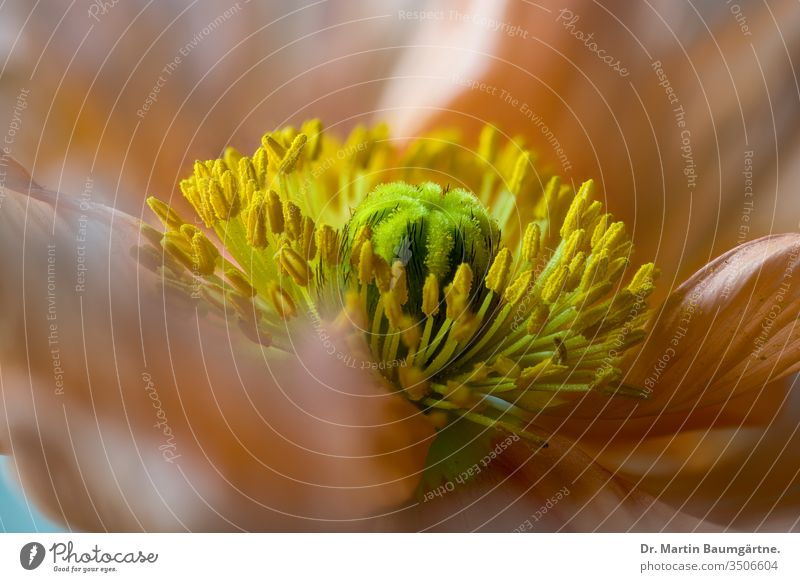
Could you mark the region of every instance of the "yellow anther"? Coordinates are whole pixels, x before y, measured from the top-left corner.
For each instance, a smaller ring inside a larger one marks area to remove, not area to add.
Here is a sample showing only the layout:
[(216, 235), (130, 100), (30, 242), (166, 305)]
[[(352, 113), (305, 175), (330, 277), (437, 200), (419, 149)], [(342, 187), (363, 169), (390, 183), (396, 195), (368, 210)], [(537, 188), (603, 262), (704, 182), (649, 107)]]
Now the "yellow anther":
[(603, 206), (601, 202), (596, 200), (591, 202), (584, 212), (582, 224), (580, 226), (589, 233), (593, 233), (596, 226), (602, 217), (602, 210)]
[(489, 289), (498, 293), (501, 293), (505, 286), (509, 275), (513, 258), (509, 249), (503, 247), (497, 255), (490, 268), (485, 281), (485, 286)]
[(195, 262), (193, 256), (193, 251), (190, 242), (183, 234), (178, 231), (170, 231), (165, 233), (162, 242), (163, 247), (165, 251), (175, 258), (188, 269), (192, 272), (195, 268)]
[(398, 376), (400, 384), (405, 393), (406, 397), (415, 402), (420, 400), (427, 395), (429, 387), (428, 379), (424, 372), (418, 368), (411, 366), (406, 367), (402, 367), (398, 369)]
[(353, 164), (357, 167), (366, 167), (367, 162), (370, 154), (369, 150), (371, 142), (369, 133), (364, 126), (359, 125), (352, 130), (347, 139), (344, 150), (350, 154)]
[(582, 228), (584, 229), (588, 227), (588, 219), (584, 216), (589, 204), (589, 200), (594, 191), (594, 184), (592, 180), (584, 182), (572, 202), (564, 219), (560, 232), (562, 238), (566, 239), (577, 229)]
[(200, 232), (199, 228), (192, 224), (182, 224), (178, 231), (187, 241), (191, 241), (191, 240), (195, 233)]
[(401, 319), (401, 338), (405, 346), (412, 350), (416, 348), (420, 340), (420, 331), (417, 322), (410, 316), (404, 314)]
[(439, 310), (439, 296), (440, 292), (438, 279), (435, 275), (429, 274), (426, 279), (423, 287), (422, 302), (422, 310), (425, 315), (429, 317), (436, 315)]
[(580, 283), (581, 290), (587, 290), (593, 286), (605, 282), (609, 264), (608, 252), (604, 251), (599, 254), (592, 253), (587, 261)]
[(140, 232), (143, 237), (154, 246), (159, 247), (163, 238), (164, 234), (160, 231), (154, 228), (146, 223), (141, 223), (140, 228)]
[(202, 162), (198, 160), (194, 164), (194, 173), (195, 177), (199, 179), (201, 178), (210, 179), (211, 177), (211, 173), (206, 165)]
[(452, 282), (452, 290), (457, 293), (468, 296), (472, 286), (473, 276), (472, 269), (468, 263), (461, 263), (457, 269)]
[(249, 180), (245, 186), (241, 191), (241, 200), (240, 204), (243, 209), (247, 208), (253, 199), (256, 191), (258, 190), (256, 182), (253, 180)]
[(213, 210), (216, 220), (221, 221), (227, 221), (233, 217), (233, 207), (228, 200), (219, 181), (212, 179), (206, 182), (206, 194), (210, 205)]
[(225, 265), (224, 272), (225, 277), (237, 292), (247, 297), (254, 297), (257, 292), (250, 283), (246, 275), (236, 268), (230, 265)]
[(391, 290), (381, 295), (385, 314), (391, 328), (395, 329), (399, 329), (402, 323), (402, 319), (403, 315), (402, 311), (402, 307), (398, 299), (393, 290)]
[(193, 253), (193, 259), (196, 265), (196, 269), (200, 274), (208, 276), (214, 273), (219, 252), (212, 242), (199, 230), (191, 237), (191, 245)]
[(152, 196), (147, 198), (147, 204), (167, 229), (178, 230), (184, 222), (180, 217), (175, 210), (160, 200)]
[(220, 178), (220, 182), (226, 200), (230, 208), (228, 217), (233, 218), (238, 215), (241, 207), (240, 202), (238, 181), (234, 178), (234, 174), (230, 171), (226, 169), (223, 172)]
[(496, 127), (490, 124), (486, 124), (482, 129), (480, 134), (478, 152), (479, 157), (487, 164), (492, 164), (497, 153), (498, 147), (498, 133)]
[(473, 276), (470, 266), (466, 263), (462, 263), (457, 269), (452, 283), (446, 289), (445, 296), (446, 308), (446, 312), (448, 319), (455, 320), (467, 309)]
[[(228, 290), (224, 295), (226, 304), (233, 307), (237, 314), (243, 321), (247, 323), (247, 326), (243, 326), (243, 331), (252, 338), (259, 336), (259, 331), (257, 325), (257, 321), (260, 317), (260, 313), (256, 308), (251, 298), (242, 295), (232, 290)], [(268, 334), (268, 343), (271, 336)]]
[(270, 284), (268, 292), (270, 300), (278, 315), (285, 320), (291, 319), (297, 315), (297, 310), (295, 302), (289, 294), (281, 287), (274, 282)]
[(516, 196), (518, 197), (530, 172), (531, 168), (530, 152), (524, 151), (517, 159), (511, 179), (509, 183), (509, 191)]
[(511, 285), (507, 287), (505, 294), (506, 301), (512, 304), (516, 304), (526, 293), (533, 278), (533, 271), (528, 269), (519, 274)]
[(652, 263), (648, 263), (641, 266), (636, 273), (627, 287), (627, 290), (634, 294), (646, 295), (650, 293), (654, 290), (655, 269), (655, 265)]
[(315, 226), (314, 222), (310, 217), (304, 216), (303, 221), (301, 244), (301, 253), (305, 256), (306, 260), (311, 261), (315, 258), (317, 251), (315, 236)]
[(257, 173), (251, 159), (248, 157), (244, 156), (239, 159), (238, 166), (238, 178), (241, 183), (245, 184), (252, 180), (258, 183), (258, 178)]
[(480, 320), (472, 313), (468, 311), (463, 311), (455, 321), (452, 327), (450, 337), (457, 342), (462, 342), (471, 338), (480, 326)]
[(544, 216), (552, 215), (557, 210), (559, 195), (561, 191), (561, 177), (556, 175), (549, 180), (545, 187), (543, 195), (543, 200), (545, 204), (545, 209)]
[(227, 167), (225, 163), (222, 159), (217, 159), (212, 161), (211, 171), (213, 178), (219, 180), (224, 172), (227, 171)]
[(391, 289), (392, 277), (392, 271), (387, 261), (378, 255), (373, 255), (373, 272), (376, 285), (381, 293), (385, 293)]
[(610, 281), (616, 281), (622, 276), (624, 272), (627, 268), (629, 264), (628, 258), (623, 256), (611, 261), (610, 260), (607, 276)]
[(267, 232), (267, 206), (262, 195), (256, 193), (246, 214), (246, 235), (247, 241), (253, 248), (262, 249), (268, 245)]
[(268, 158), (266, 152), (263, 147), (259, 147), (253, 155), (252, 160), (252, 165), (254, 169), (257, 183), (262, 184), (266, 184), (268, 171)]
[(466, 385), (452, 381), (448, 381), (447, 386), (448, 392), (446, 396), (447, 400), (460, 407), (469, 407), (472, 405), (474, 398), (471, 390)]
[(282, 139), (282, 143), (291, 143), (294, 138), (298, 135), (298, 131), (295, 127), (291, 126), (285, 126), (278, 132)]
[(565, 284), (569, 274), (569, 268), (566, 266), (561, 266), (553, 271), (548, 277), (541, 292), (541, 299), (546, 303), (552, 303), (556, 301), (564, 289)]
[(360, 251), (361, 247), (366, 241), (371, 239), (372, 233), (370, 227), (367, 225), (363, 225), (358, 230), (352, 244), (350, 261), (355, 267), (360, 257)]
[(284, 245), (278, 252), (278, 261), (281, 268), (285, 273), (289, 275), (296, 284), (304, 287), (308, 285), (310, 276), (308, 263), (293, 249), (289, 245)]
[(230, 146), (225, 149), (223, 156), (223, 159), (226, 166), (230, 171), (237, 172), (239, 167), (239, 160), (244, 156), (235, 148)]
[(530, 222), (526, 228), (523, 239), (522, 250), (522, 258), (525, 263), (532, 264), (538, 257), (541, 247), (541, 229), (538, 223), (534, 222)]
[(301, 130), (308, 138), (308, 143), (306, 147), (306, 154), (308, 158), (313, 161), (317, 159), (321, 151), (323, 132), (323, 127), (321, 121), (315, 118), (307, 121), (303, 124)]
[(504, 377), (511, 379), (516, 379), (521, 373), (521, 368), (517, 362), (501, 354), (490, 366), (490, 368)]
[(197, 179), (193, 176), (192, 178), (183, 180), (180, 183), (181, 190), (184, 196), (192, 205), (199, 216), (207, 227), (211, 227), (215, 223), (215, 219), (211, 210), (206, 202), (197, 182)]
[(464, 312), (467, 307), (467, 298), (463, 295), (455, 291), (450, 284), (445, 290), (446, 315), (448, 319), (455, 320)]
[(284, 232), (284, 216), (282, 203), (277, 193), (272, 190), (270, 190), (268, 194), (267, 203), (267, 214), (270, 231), (276, 235), (280, 234)]
[(574, 257), (579, 250), (584, 245), (585, 239), (585, 230), (581, 229), (577, 229), (572, 231), (568, 238), (564, 242), (563, 252), (561, 256), (561, 260), (562, 264), (568, 264)]
[(625, 226), (622, 221), (618, 221), (611, 224), (603, 235), (599, 240), (596, 247), (592, 248), (595, 252), (599, 252), (605, 250), (611, 255), (613, 255), (619, 246), (628, 241), (625, 232)]
[(365, 241), (361, 247), (358, 268), (358, 274), (359, 282), (362, 286), (369, 284), (372, 277), (373, 269), (373, 254), (371, 241)]
[(445, 411), (439, 410), (432, 410), (425, 415), (425, 418), (431, 427), (438, 430), (443, 428), (447, 425), (450, 420), (450, 416)]
[(524, 369), (517, 380), (517, 386), (526, 385), (532, 382), (542, 382), (546, 380), (551, 380), (556, 377), (569, 371), (569, 367), (567, 366), (555, 363), (552, 358), (547, 358), (535, 365)]
[(307, 141), (307, 136), (301, 132), (295, 137), (281, 162), (278, 171), (287, 174), (292, 172)]
[(337, 265), (339, 260), (338, 237), (338, 232), (329, 225), (323, 224), (316, 230), (316, 242), (320, 256), (320, 259), (329, 265)]
[(286, 201), (284, 205), (284, 217), (285, 231), (291, 240), (298, 240), (302, 235), (302, 230), (303, 216), (299, 207), (290, 201)]
[(178, 260), (194, 274), (206, 276), (213, 274), (219, 253), (215, 246), (209, 241), (201, 231), (192, 225), (184, 224), (179, 231), (170, 231), (165, 234), (162, 240), (162, 244), (165, 250)]
[(569, 275), (567, 280), (566, 287), (570, 291), (578, 287), (585, 269), (586, 255), (583, 251), (579, 251), (573, 258), (568, 267), (569, 271)]
[(593, 249), (597, 248), (600, 241), (605, 234), (611, 220), (611, 214), (603, 214), (599, 219), (593, 231), (590, 243)]
[(364, 309), (365, 307), (359, 293), (350, 288), (344, 294), (343, 307), (333, 323), (335, 329), (347, 331), (356, 328), (364, 329), (368, 325)]
[(400, 261), (395, 261), (391, 268), (391, 286), (400, 304), (404, 305), (408, 302), (409, 294), (407, 280), (407, 273), (405, 268)]
[(531, 335), (537, 335), (541, 332), (549, 317), (550, 313), (549, 307), (545, 304), (541, 303), (537, 303), (532, 309), (528, 317), (526, 331)]
[(270, 165), (278, 167), (286, 154), (286, 149), (270, 134), (265, 134), (262, 138), (262, 145), (268, 154)]

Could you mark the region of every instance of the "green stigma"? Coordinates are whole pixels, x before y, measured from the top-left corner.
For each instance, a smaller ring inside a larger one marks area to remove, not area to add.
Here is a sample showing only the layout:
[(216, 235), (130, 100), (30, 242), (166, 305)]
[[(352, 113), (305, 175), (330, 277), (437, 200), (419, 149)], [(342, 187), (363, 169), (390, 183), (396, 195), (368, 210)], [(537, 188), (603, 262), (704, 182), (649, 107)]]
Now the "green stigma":
[[(588, 392), (644, 398), (644, 392), (625, 383), (624, 355), (646, 336), (643, 327), (650, 314), (646, 305), (658, 272), (651, 262), (631, 270), (632, 246), (623, 224), (604, 212), (591, 179), (576, 190), (540, 169), (519, 138), (502, 145), (493, 126), (485, 127), (474, 152), (464, 147), (459, 137), (447, 132), (421, 137), (401, 151), (386, 139), (386, 127), (355, 129), (344, 143), (324, 133), (318, 120), (309, 121), (298, 130), (290, 127), (266, 134), (251, 157), (229, 148), (220, 159), (196, 162), (193, 174), (181, 182), (181, 190), (201, 220), (188, 223), (166, 204), (152, 197), (148, 203), (164, 225), (165, 233), (143, 226), (146, 242), (140, 254), (174, 286), (228, 316), (233, 311), (249, 337), (277, 351), (293, 352), (289, 330), (335, 318), (344, 311), (360, 322), (374, 362), (389, 385), (417, 405), (438, 428), (458, 418), (539, 441), (530, 428), (540, 410), (572, 403)], [(462, 188), (444, 188), (435, 181), (442, 175), (457, 176)]]
[(486, 274), (498, 250), (500, 239), (499, 227), (487, 210), (473, 194), (463, 189), (443, 189), (437, 184), (428, 182), (413, 186), (401, 181), (378, 185), (355, 210), (344, 230), (344, 256), (351, 256), (357, 234), (367, 228), (371, 234), (372, 251), (391, 265), (397, 263), (405, 270), (409, 292), (409, 312), (422, 316), (422, 291), (426, 277), (431, 273), (439, 282), (448, 283), (452, 280), (457, 266), (466, 263), (471, 267), (472, 272), (482, 276)]

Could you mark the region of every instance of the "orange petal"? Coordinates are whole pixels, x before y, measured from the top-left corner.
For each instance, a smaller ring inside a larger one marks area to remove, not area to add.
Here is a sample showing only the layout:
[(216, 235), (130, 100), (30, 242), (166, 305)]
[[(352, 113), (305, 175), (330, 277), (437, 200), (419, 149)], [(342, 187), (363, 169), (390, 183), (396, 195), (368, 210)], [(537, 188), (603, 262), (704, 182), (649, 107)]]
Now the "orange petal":
[(782, 381), (785, 400), (771, 419), (760, 426), (750, 425), (686, 430), (676, 434), (644, 439), (640, 442), (615, 441), (607, 444), (598, 454), (598, 459), (605, 467), (614, 467), (620, 475), (681, 510), (723, 526), (746, 531), (780, 531), (795, 530), (800, 527), (800, 491), (797, 487), (800, 463), (796, 450), (800, 445), (800, 433), (797, 429), (797, 411), (800, 404), (800, 392), (796, 376), (792, 387)]
[[(30, 196), (7, 190), (0, 212), (0, 262), (4, 274), (0, 295), (4, 309), (0, 347), (4, 415), (0, 423), (0, 439), (14, 456), (23, 486), (36, 497), (50, 516), (80, 529), (359, 529), (369, 517), (385, 512), (408, 498), (418, 483), (432, 430), (416, 408), (390, 392), (369, 371), (347, 365), (332, 355), (311, 328), (293, 338), (297, 353), (281, 357), (247, 338), (236, 321), (216, 316), (182, 294), (171, 291), (154, 272), (141, 268), (136, 259), (138, 224), (132, 218), (98, 205), (84, 205), (33, 186)], [(27, 191), (26, 179), (18, 169), (10, 169), (6, 187)], [(349, 338), (331, 331), (331, 341), (352, 349)]]
[[(106, 10), (71, 10), (68, 5), (0, 5), (0, 22), (4, 24), (2, 43), (5, 65), (0, 97), (0, 123), (5, 138), (21, 88), (27, 89), (26, 107), (20, 112), (21, 128), (10, 147), (15, 157), (33, 169), (34, 175), (59, 186), (59, 191), (79, 195), (88, 175), (94, 180), (94, 199), (137, 215), (149, 193), (167, 197), (182, 174), (190, 173), (193, 160), (215, 158), (229, 144), (245, 150), (259, 143), (263, 133), (287, 124), (298, 125), (308, 118), (321, 117), (327, 127), (341, 136), (375, 105), (390, 64), (401, 55), (404, 41), (415, 28), (399, 25), (386, 6), (366, 3), (312, 3), (301, 6), (290, 0), (213, 4), (125, 0)], [(174, 204), (179, 208), (183, 198), (176, 196)], [(18, 33), (25, 41), (13, 42)]]
[(724, 402), (733, 396), (762, 388), (770, 382), (800, 369), (800, 324), (797, 319), (800, 306), (800, 234), (785, 234), (766, 237), (738, 247), (709, 263), (672, 294), (656, 317), (652, 331), (643, 349), (636, 357), (632, 371), (626, 380), (651, 392), (652, 396), (643, 406), (642, 410), (661, 410), (673, 412)]
[(615, 532), (638, 531), (714, 531), (715, 527), (673, 509), (651, 496), (638, 490), (598, 465), (578, 445), (559, 437), (548, 439), (548, 448), (534, 452), (525, 442), (517, 441), (484, 464), (482, 459), (477, 462), (478, 473), (472, 480), (460, 485), (457, 479), (444, 484), (439, 495), (430, 494), (422, 496), (429, 499), (407, 509), (400, 515), (408, 529), (442, 531), (547, 532), (551, 531), (574, 532), (609, 531)]

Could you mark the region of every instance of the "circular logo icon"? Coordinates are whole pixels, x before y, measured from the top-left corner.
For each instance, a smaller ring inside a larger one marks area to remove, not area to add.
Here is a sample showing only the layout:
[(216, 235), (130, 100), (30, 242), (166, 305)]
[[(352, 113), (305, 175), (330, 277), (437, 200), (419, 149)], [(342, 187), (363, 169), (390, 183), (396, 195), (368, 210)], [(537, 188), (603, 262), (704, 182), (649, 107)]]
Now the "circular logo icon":
[(20, 552), (20, 562), (23, 568), (27, 570), (33, 570), (40, 566), (44, 559), (46, 554), (44, 546), (37, 542), (30, 542), (23, 546)]

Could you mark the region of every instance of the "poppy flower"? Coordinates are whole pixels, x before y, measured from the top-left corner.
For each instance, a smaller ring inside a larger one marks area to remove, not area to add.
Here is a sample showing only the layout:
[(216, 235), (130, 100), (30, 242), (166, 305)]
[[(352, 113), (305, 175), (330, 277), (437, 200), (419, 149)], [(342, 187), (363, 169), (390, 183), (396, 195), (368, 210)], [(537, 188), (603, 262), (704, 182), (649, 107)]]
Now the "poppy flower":
[[(26, 337), (5, 347), (4, 362), (29, 362), (26, 374), (14, 365), (4, 378), (8, 443), (25, 485), (72, 526), (87, 528), (241, 527), (246, 529), (405, 528), (517, 528), (557, 502), (539, 492), (559, 478), (560, 505), (542, 525), (619, 528), (620, 518), (666, 528), (677, 517), (599, 468), (564, 434), (587, 409), (594, 414), (573, 435), (582, 438), (599, 424), (705, 408), (732, 397), (724, 382), (735, 378), (743, 393), (795, 370), (798, 333), (793, 327), (797, 297), (783, 278), (798, 263), (798, 236), (773, 237), (742, 247), (698, 273), (664, 307), (645, 350), (636, 349), (647, 335), (648, 301), (657, 273), (652, 264), (629, 268), (631, 246), (622, 223), (603, 212), (590, 180), (577, 191), (541, 173), (520, 140), (504, 140), (488, 125), (474, 151), (446, 132), (431, 134), (400, 150), (388, 139), (385, 127), (355, 129), (343, 143), (327, 135), (316, 120), (267, 134), (251, 157), (229, 148), (221, 159), (199, 162), (180, 188), (198, 215), (191, 221), (157, 198), (148, 200), (164, 231), (103, 207), (55, 196), (12, 172), (18, 194), (8, 197), (3, 232), (27, 244), (5, 247), (6, 268), (20, 274), (23, 291), (7, 290), (6, 301), (22, 301), (4, 337)], [(732, 365), (720, 379), (712, 368), (728, 356), (717, 344), (703, 348), (711, 303), (736, 363), (744, 361), (736, 339), (738, 317), (755, 293), (754, 323), (769, 316), (756, 366)], [(457, 483), (478, 496), (476, 510), (446, 497)], [(656, 377), (641, 378), (659, 349), (670, 355)], [(773, 289), (790, 311), (767, 311)], [(693, 369), (696, 377), (694, 394), (686, 394), (685, 378)], [(444, 188), (432, 180), (442, 175), (461, 180)], [(30, 285), (47, 290), (31, 304)]]

